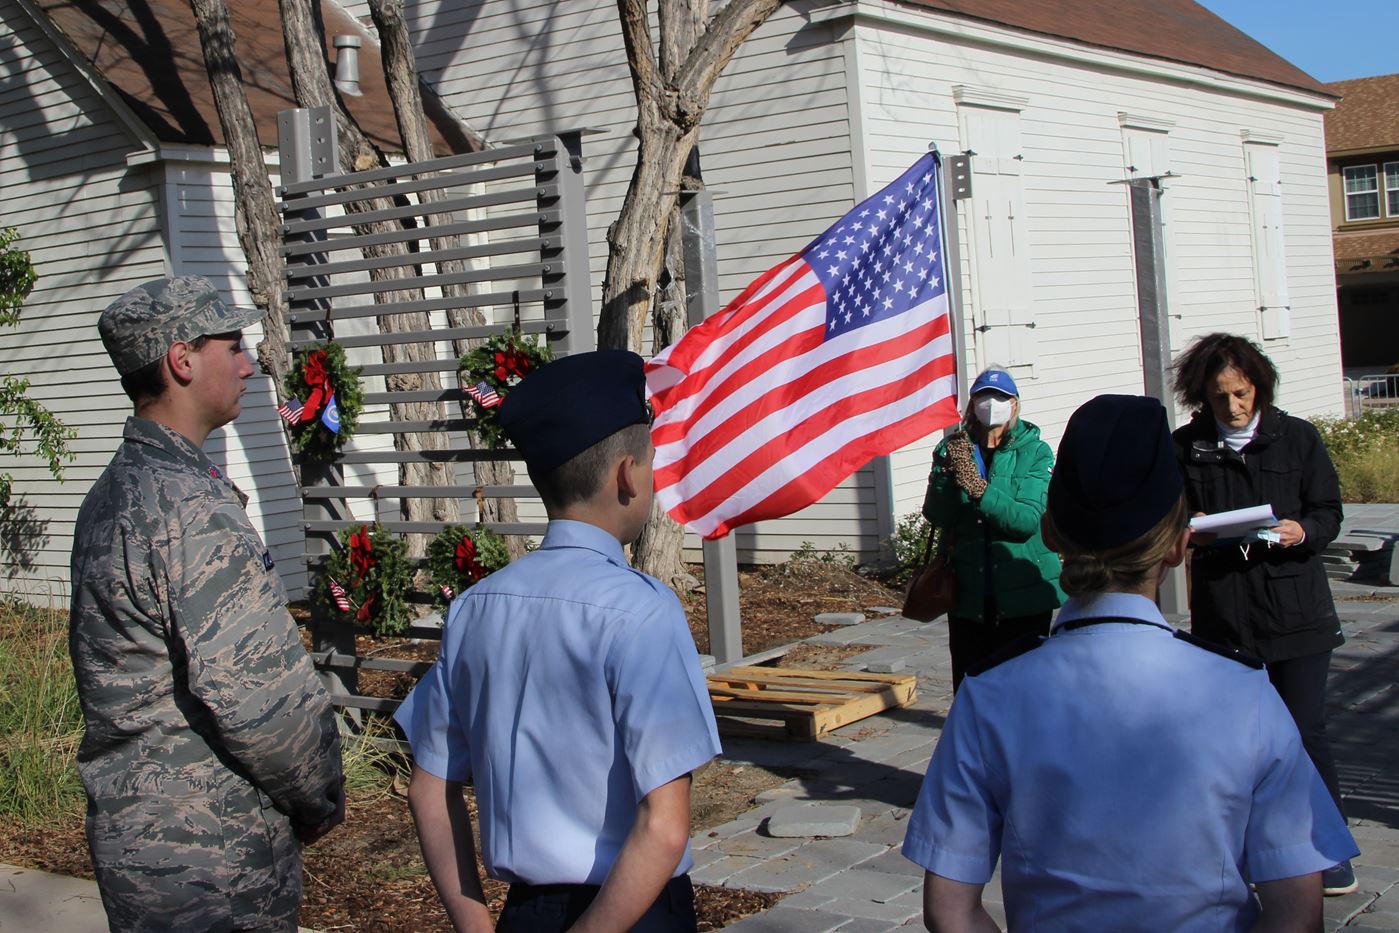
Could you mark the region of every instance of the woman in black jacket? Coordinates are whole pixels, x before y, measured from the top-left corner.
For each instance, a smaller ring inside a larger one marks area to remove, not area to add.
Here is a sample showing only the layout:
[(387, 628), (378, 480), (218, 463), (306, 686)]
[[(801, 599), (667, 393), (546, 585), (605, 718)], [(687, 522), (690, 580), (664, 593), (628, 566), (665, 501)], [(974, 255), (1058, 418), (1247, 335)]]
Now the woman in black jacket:
[[(1199, 535), (1190, 565), (1191, 628), (1195, 635), (1257, 656), (1266, 662), (1269, 676), (1295, 720), (1306, 749), (1336, 803), (1341, 808), (1337, 774), (1326, 732), (1325, 690), (1331, 652), (1344, 642), (1320, 554), (1339, 532), (1342, 515), (1338, 477), (1317, 430), (1308, 422), (1288, 415), (1273, 405), (1278, 378), (1276, 368), (1255, 344), (1240, 336), (1218, 333), (1199, 338), (1175, 363), (1175, 390), (1182, 405), (1196, 410), (1190, 422), (1173, 433), (1177, 451), (1186, 479), (1186, 493), (1193, 513), (1213, 513), (1270, 504), (1279, 523), (1272, 529), (1278, 542), (1213, 542)], [(1327, 894), (1350, 893), (1357, 886), (1348, 860), (1323, 874)]]

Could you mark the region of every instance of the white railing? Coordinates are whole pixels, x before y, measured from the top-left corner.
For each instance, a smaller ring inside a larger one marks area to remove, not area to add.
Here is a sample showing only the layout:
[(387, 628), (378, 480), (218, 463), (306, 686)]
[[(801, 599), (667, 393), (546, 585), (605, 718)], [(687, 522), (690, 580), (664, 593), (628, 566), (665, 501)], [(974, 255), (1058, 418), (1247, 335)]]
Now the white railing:
[(1399, 406), (1399, 373), (1343, 378), (1346, 394), (1346, 412), (1348, 417), (1358, 417), (1364, 410), (1392, 406)]

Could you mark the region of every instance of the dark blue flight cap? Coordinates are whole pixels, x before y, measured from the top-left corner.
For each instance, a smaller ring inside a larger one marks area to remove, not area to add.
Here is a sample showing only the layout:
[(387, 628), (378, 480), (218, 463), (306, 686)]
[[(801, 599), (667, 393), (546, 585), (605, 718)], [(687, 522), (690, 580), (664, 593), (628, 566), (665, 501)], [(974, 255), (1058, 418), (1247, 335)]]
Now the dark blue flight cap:
[(500, 425), (533, 474), (545, 475), (585, 450), (626, 427), (650, 422), (650, 410), (646, 401), (642, 358), (634, 352), (610, 349), (575, 354), (556, 359), (527, 376), (504, 396), (498, 412)]
[(1139, 396), (1101, 395), (1082, 405), (1071, 415), (1059, 447), (1048, 491), (1048, 509), (1058, 530), (1076, 546), (1093, 551), (1109, 550), (1127, 544), (1149, 531), (1172, 510), (1184, 490), (1184, 480), (1173, 446), (1166, 410), (1157, 399)]

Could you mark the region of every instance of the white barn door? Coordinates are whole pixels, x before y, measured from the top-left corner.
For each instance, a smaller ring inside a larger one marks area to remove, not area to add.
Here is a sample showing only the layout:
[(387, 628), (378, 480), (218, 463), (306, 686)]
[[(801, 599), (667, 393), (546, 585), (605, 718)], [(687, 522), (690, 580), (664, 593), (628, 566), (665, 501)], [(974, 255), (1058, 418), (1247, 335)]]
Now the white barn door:
[(963, 149), (972, 151), (972, 197), (968, 214), (971, 237), (970, 263), (973, 283), (971, 304), (979, 366), (996, 365), (1031, 368), (1036, 358), (1035, 324), (1032, 310), (1019, 112), (1015, 110), (963, 104), (958, 109)]

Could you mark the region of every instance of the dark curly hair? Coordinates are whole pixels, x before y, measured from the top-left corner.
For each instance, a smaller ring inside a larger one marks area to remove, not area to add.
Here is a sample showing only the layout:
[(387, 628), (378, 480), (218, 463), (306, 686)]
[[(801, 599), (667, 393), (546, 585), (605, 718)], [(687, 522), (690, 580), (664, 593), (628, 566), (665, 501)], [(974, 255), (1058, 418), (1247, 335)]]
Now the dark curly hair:
[(1276, 367), (1257, 345), (1245, 337), (1224, 333), (1213, 333), (1198, 338), (1182, 353), (1173, 366), (1175, 395), (1183, 407), (1199, 410), (1207, 408), (1210, 385), (1220, 372), (1232, 366), (1240, 371), (1253, 385), (1256, 393), (1255, 410), (1264, 410), (1273, 405), (1279, 377)]

